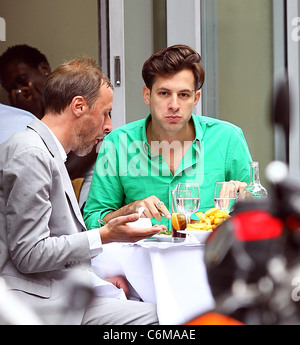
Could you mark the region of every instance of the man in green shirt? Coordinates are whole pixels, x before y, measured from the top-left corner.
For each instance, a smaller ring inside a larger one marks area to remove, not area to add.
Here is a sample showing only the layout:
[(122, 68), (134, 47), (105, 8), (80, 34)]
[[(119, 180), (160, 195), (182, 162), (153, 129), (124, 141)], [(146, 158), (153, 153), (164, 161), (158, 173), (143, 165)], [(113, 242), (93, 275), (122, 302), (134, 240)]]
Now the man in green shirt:
[(193, 110), (200, 98), (200, 90), (204, 82), (204, 71), (199, 54), (186, 45), (176, 45), (154, 53), (144, 64), (142, 73), (145, 84), (143, 91), (144, 102), (150, 107), (150, 115), (145, 119), (136, 121), (123, 126), (111, 132), (105, 139), (99, 152), (88, 198), (84, 210), (84, 218), (88, 229), (98, 226), (97, 218), (107, 221), (118, 216), (136, 212), (139, 207), (145, 207), (144, 216), (152, 218), (153, 223), (164, 223), (170, 230), (171, 192), (179, 182), (199, 182), (201, 202), (199, 210), (204, 211), (214, 206), (213, 197), (215, 182), (234, 180), (239, 192), (249, 183), (249, 168), (251, 157), (245, 138), (241, 129), (230, 123), (207, 117), (192, 115)]

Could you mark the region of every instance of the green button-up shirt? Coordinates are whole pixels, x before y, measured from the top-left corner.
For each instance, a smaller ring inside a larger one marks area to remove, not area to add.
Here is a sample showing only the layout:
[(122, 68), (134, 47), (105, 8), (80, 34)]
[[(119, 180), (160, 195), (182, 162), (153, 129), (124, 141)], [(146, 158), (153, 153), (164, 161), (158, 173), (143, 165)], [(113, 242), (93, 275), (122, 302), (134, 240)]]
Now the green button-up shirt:
[[(146, 118), (130, 123), (113, 130), (105, 139), (100, 148), (89, 193), (84, 210), (84, 218), (88, 230), (99, 226), (97, 219), (102, 219), (106, 214), (134, 201), (155, 195), (164, 202), (171, 213), (171, 192), (179, 182), (198, 182), (200, 187), (200, 206), (199, 211), (204, 211), (214, 206), (214, 190), (215, 182), (220, 181), (237, 180), (249, 183), (249, 169), (251, 158), (247, 144), (241, 129), (231, 123), (208, 117), (192, 115), (195, 128), (195, 139), (185, 154), (174, 175), (170, 172), (169, 167), (162, 154), (151, 154), (150, 146), (146, 136), (146, 127), (151, 115)], [(171, 229), (170, 220), (164, 218), (161, 222)], [(153, 218), (152, 223), (158, 223)]]

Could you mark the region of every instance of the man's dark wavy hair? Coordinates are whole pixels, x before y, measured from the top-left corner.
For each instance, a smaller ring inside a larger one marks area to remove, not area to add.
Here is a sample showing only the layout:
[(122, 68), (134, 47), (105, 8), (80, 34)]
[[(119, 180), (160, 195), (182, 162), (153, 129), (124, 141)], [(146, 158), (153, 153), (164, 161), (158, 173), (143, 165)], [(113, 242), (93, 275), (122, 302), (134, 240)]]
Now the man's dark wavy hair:
[(8, 63), (13, 62), (11, 61), (17, 60), (21, 61), (34, 68), (37, 68), (41, 62), (46, 62), (49, 66), (49, 63), (45, 55), (43, 54), (37, 49), (33, 47), (24, 44), (22, 45), (16, 45), (8, 48), (0, 57), (0, 79), (2, 74)]
[(195, 90), (200, 90), (203, 85), (205, 78), (205, 72), (201, 60), (201, 56), (194, 50), (190, 47), (186, 45), (174, 45), (167, 48), (158, 51), (151, 56), (144, 64), (142, 71), (142, 75), (145, 83), (147, 87), (151, 90), (154, 83), (157, 75), (166, 76), (175, 74), (185, 69), (189, 69), (193, 72), (195, 80)]

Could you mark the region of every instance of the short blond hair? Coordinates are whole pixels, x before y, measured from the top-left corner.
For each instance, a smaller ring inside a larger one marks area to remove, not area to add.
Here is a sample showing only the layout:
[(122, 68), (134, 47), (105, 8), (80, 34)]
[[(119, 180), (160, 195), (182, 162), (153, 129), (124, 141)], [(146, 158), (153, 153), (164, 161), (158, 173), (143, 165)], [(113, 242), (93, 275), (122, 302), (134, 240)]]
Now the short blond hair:
[(63, 64), (53, 71), (47, 79), (46, 79), (44, 88), (45, 106), (45, 112), (50, 112), (61, 113), (65, 108), (71, 104), (72, 100), (75, 96), (83, 96), (91, 108), (96, 102), (99, 95), (99, 90), (101, 85), (106, 83), (109, 87), (113, 88), (108, 77), (104, 75), (96, 61), (88, 57), (79, 57)]

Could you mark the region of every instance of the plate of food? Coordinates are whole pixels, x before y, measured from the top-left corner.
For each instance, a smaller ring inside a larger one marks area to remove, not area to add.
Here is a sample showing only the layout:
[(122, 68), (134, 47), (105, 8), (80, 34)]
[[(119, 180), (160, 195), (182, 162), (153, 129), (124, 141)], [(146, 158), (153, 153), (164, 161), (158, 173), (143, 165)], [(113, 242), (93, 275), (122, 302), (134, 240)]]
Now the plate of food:
[(161, 233), (154, 235), (147, 239), (146, 240), (146, 241), (153, 240), (157, 242), (172, 242), (172, 237), (171, 235), (163, 234), (159, 234)]
[(199, 212), (195, 213), (195, 216), (197, 216), (198, 220), (193, 220), (192, 224), (188, 224), (188, 226), (186, 230), (190, 231), (203, 230), (208, 231), (212, 231), (221, 224), (227, 219), (231, 217), (230, 216), (226, 211), (218, 209), (219, 208), (212, 208), (204, 212)]
[(177, 232), (191, 236), (192, 236), (202, 243), (204, 244), (208, 237), (214, 230), (218, 226), (223, 223), (227, 219), (231, 216), (225, 211), (221, 210), (217, 208), (212, 208), (204, 212), (198, 212), (194, 214), (199, 218), (193, 220), (187, 227), (185, 230), (180, 230)]

